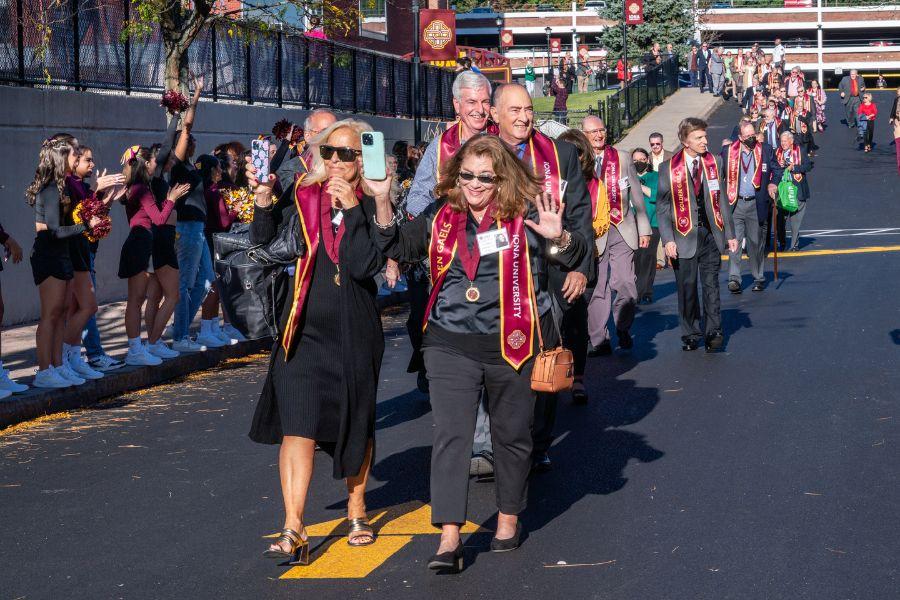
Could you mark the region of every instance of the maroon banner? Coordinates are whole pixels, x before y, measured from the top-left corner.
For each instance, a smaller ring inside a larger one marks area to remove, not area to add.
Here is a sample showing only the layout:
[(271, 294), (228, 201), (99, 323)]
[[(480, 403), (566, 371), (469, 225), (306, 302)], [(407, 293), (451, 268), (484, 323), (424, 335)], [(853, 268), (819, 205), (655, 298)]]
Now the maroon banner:
[(455, 11), (439, 9), (426, 9), (420, 11), (420, 56), (423, 61), (455, 60), (457, 56)]
[(644, 23), (643, 8), (643, 0), (627, 0), (625, 6), (625, 21), (627, 25), (636, 25)]
[(550, 38), (550, 44), (551, 52), (556, 53), (561, 52), (562, 42), (561, 38)]
[(514, 46), (514, 36), (512, 30), (509, 29), (505, 29), (501, 31), (500, 40), (503, 48), (510, 47)]

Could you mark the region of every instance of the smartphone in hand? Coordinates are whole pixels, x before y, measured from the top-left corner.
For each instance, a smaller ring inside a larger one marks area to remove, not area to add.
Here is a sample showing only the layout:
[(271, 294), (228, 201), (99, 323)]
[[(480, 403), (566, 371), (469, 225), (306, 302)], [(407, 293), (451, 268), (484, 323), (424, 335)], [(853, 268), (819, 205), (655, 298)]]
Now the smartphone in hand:
[(370, 180), (384, 180), (387, 176), (386, 170), (384, 137), (382, 132), (376, 132), (365, 132), (361, 134), (361, 141), (364, 177)]
[(260, 140), (258, 139), (251, 142), (251, 153), (252, 163), (256, 171), (256, 178), (260, 183), (264, 183), (268, 180), (270, 160), (270, 141), (265, 139)]

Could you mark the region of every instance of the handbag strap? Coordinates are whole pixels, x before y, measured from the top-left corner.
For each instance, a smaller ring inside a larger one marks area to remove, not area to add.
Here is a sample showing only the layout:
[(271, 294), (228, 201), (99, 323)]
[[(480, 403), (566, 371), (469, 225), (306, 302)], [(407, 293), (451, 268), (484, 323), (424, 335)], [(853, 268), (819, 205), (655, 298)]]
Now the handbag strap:
[[(530, 291), (531, 299), (538, 337), (540, 352), (544, 352), (544, 343), (542, 335), (541, 321), (538, 309), (538, 304), (536, 299), (534, 278), (532, 276), (530, 284)], [(555, 328), (561, 345), (562, 345), (562, 337), (560, 327), (553, 310), (553, 303), (554, 301), (553, 294), (550, 294), (551, 302), (550, 317), (553, 322)]]

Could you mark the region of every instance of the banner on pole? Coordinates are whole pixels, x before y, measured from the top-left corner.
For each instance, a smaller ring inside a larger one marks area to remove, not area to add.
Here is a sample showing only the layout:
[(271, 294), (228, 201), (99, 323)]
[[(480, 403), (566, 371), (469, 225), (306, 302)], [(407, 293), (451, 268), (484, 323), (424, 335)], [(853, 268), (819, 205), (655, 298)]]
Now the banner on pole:
[(512, 30), (508, 29), (504, 29), (501, 32), (500, 40), (501, 38), (502, 47), (506, 48), (514, 46), (514, 38)]
[(456, 35), (455, 11), (439, 9), (425, 9), (420, 11), (420, 56), (422, 61), (455, 60), (457, 55), (456, 40)]
[(625, 6), (625, 21), (627, 25), (636, 25), (644, 23), (643, 10), (643, 0), (627, 0)]
[(556, 53), (561, 52), (562, 42), (561, 38), (550, 38), (550, 44), (551, 52)]

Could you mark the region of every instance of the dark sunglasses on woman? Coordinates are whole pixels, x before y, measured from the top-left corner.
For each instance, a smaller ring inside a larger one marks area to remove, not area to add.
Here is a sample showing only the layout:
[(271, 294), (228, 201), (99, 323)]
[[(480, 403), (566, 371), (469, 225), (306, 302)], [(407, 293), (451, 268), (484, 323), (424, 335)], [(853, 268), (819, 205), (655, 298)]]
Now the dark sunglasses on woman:
[(497, 178), (493, 175), (482, 174), (480, 175), (475, 175), (474, 173), (464, 172), (460, 172), (459, 177), (462, 181), (469, 182), (476, 178), (481, 184), (490, 185), (495, 183)]
[(336, 147), (328, 145), (322, 145), (320, 148), (320, 155), (325, 160), (330, 160), (336, 151), (340, 162), (354, 162), (356, 158), (363, 153), (359, 150), (347, 147)]

